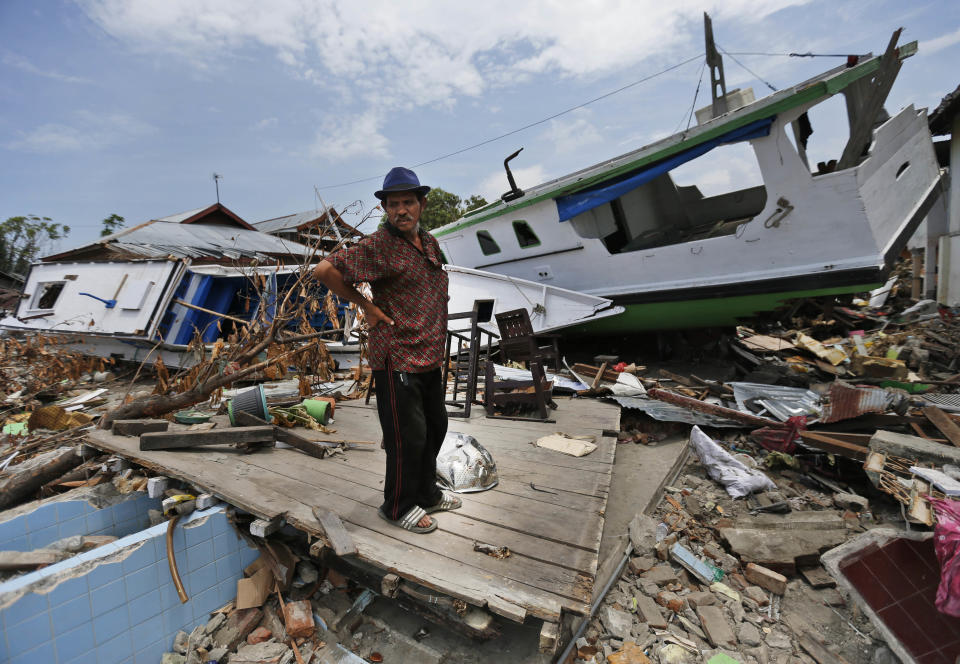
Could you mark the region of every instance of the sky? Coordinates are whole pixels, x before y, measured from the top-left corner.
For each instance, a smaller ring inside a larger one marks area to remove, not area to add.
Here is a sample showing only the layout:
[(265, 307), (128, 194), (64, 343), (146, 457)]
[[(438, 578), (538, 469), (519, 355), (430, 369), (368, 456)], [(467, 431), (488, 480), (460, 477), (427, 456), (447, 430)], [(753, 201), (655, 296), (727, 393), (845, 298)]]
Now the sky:
[[(525, 148), (511, 164), (521, 189), (638, 148), (685, 128), (700, 79), (697, 109), (710, 103), (708, 73), (703, 73), (703, 11), (711, 13), (717, 45), (723, 50), (727, 90), (751, 87), (758, 98), (843, 63), (842, 58), (785, 58), (791, 52), (826, 54), (882, 52), (895, 28), (904, 27), (901, 43), (919, 40), (919, 54), (905, 62), (886, 106), (892, 112), (909, 105), (932, 108), (960, 83), (960, 3), (814, 0), (633, 1), (425, 2), (286, 0), (0, 0), (0, 219), (29, 214), (48, 216), (72, 230), (51, 252), (93, 242), (109, 214), (123, 215), (129, 225), (216, 203), (213, 173), (219, 173), (220, 201), (250, 223), (328, 205), (347, 212), (346, 219), (371, 232), (378, 217), (373, 194), (392, 165), (414, 166), (422, 182), (467, 197), (476, 193), (492, 201), (509, 188), (501, 165), (507, 154)], [(698, 159), (674, 173), (680, 184), (698, 184), (706, 193), (758, 179), (750, 148), (740, 144), (711, 159)], [(814, 109), (813, 161), (839, 156), (847, 135), (842, 101), (837, 97)], [(624, 91), (584, 104), (628, 85)]]

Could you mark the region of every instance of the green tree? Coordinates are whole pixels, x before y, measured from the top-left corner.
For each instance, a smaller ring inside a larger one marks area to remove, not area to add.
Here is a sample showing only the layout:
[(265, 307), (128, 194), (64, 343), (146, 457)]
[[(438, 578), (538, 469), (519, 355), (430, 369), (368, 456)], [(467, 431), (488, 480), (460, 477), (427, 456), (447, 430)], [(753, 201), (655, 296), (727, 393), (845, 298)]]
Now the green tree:
[(0, 271), (25, 274), (29, 266), (51, 242), (67, 236), (71, 230), (68, 226), (53, 222), (51, 218), (32, 215), (10, 217), (0, 225)]
[(470, 211), (487, 205), (487, 201), (482, 196), (474, 195), (465, 200), (454, 194), (439, 188), (434, 188), (426, 195), (426, 203), (420, 221), (421, 228), (425, 230), (431, 230), (455, 221)]
[(125, 218), (115, 213), (102, 220), (103, 228), (100, 233), (101, 238), (115, 233), (125, 226)]

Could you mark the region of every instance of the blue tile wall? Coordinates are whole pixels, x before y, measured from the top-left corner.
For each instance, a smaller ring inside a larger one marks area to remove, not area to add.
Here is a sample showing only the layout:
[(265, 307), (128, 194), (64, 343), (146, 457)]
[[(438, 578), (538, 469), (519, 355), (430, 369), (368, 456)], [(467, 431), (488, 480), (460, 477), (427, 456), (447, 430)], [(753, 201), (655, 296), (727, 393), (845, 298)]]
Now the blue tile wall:
[[(210, 612), (233, 600), (243, 568), (258, 556), (257, 550), (248, 548), (234, 533), (222, 505), (187, 517), (175, 531), (174, 552), (190, 601), (182, 605), (170, 579), (165, 548), (166, 523), (121, 538), (115, 542), (0, 585), (0, 606), (20, 592), (27, 591), (0, 611), (0, 662), (68, 664), (156, 664), (171, 647), (174, 635), (181, 629), (188, 631), (207, 620)], [(2, 548), (8, 548), (7, 542), (49, 529), (78, 520), (107, 529), (134, 522), (156, 503), (138, 498), (112, 506), (126, 505), (122, 510), (113, 509), (107, 521), (97, 515), (106, 511), (65, 502), (57, 503), (53, 511), (27, 515), (30, 521), (0, 523), (0, 538), (4, 538)], [(64, 580), (52, 588), (43, 588), (42, 580), (77, 567), (77, 576)], [(127, 554), (122, 560), (113, 560), (118, 552)], [(90, 562), (100, 563), (83, 573)]]
[(128, 495), (124, 500), (99, 509), (85, 500), (64, 500), (42, 503), (32, 511), (0, 523), (0, 550), (28, 551), (46, 546), (60, 539), (76, 535), (112, 535), (120, 538), (149, 527), (148, 509), (159, 507), (158, 501), (151, 500), (144, 492), (136, 492)]

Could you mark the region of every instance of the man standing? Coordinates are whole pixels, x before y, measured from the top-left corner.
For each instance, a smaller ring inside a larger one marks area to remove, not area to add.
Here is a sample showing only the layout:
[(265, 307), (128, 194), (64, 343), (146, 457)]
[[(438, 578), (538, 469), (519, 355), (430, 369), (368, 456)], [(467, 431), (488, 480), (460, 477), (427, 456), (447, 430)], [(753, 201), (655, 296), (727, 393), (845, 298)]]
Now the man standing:
[[(421, 185), (414, 171), (396, 166), (385, 177), (382, 190), (376, 192), (388, 219), (377, 231), (320, 262), (313, 275), (340, 298), (356, 304), (363, 310), (368, 327), (369, 359), (376, 387), (377, 407), (387, 453), (383, 503), (377, 513), (388, 522), (418, 534), (436, 530), (437, 522), (428, 513), (461, 507), (460, 498), (442, 493), (436, 483), (436, 458), (446, 433), (447, 421), (441, 371), (447, 326), (448, 277), (442, 266), (440, 246), (432, 235), (420, 229), (419, 222), (429, 187)], [(368, 301), (352, 284), (369, 282), (374, 302)]]

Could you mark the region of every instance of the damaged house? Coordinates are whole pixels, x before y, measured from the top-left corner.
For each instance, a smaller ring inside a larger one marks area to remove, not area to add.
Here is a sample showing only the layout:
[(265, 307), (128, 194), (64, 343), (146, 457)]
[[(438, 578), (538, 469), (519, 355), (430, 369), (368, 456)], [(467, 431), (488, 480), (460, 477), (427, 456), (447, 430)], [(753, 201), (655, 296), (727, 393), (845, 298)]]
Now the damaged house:
[[(293, 283), (302, 265), (310, 262), (317, 250), (297, 242), (261, 232), (219, 202), (208, 207), (153, 220), (102, 238), (91, 244), (53, 255), (31, 266), (20, 298), (11, 315), (0, 321), (0, 330), (50, 332), (77, 338), (85, 353), (139, 362), (153, 347), (168, 366), (186, 366), (191, 360), (185, 349), (197, 333), (207, 343), (229, 338), (239, 328), (262, 314), (269, 322), (277, 295)], [(329, 325), (326, 312), (317, 311), (311, 322), (317, 329)]]

